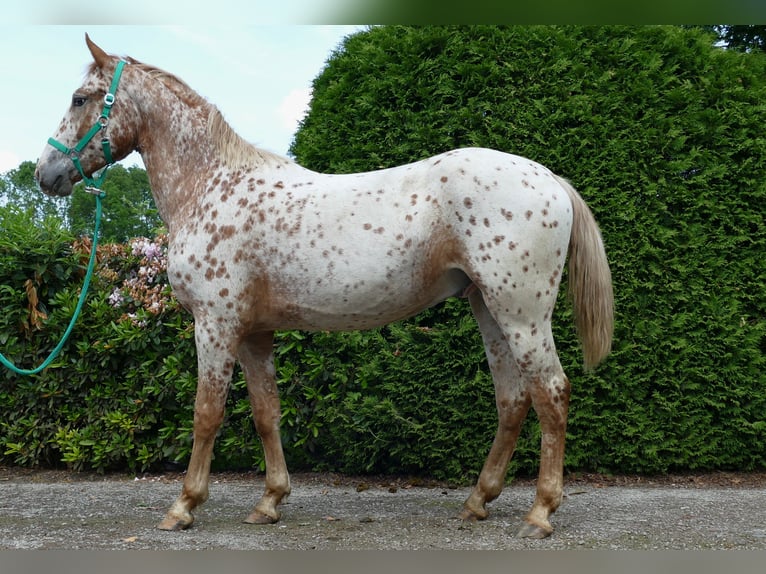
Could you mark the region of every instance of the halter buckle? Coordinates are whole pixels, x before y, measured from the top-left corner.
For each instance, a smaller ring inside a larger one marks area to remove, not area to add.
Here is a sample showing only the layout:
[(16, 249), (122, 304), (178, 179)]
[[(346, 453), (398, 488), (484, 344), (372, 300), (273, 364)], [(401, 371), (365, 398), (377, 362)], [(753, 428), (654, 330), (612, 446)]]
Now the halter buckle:
[(103, 199), (106, 195), (106, 193), (102, 190), (97, 187), (93, 186), (85, 186), (84, 189), (87, 193), (94, 195)]

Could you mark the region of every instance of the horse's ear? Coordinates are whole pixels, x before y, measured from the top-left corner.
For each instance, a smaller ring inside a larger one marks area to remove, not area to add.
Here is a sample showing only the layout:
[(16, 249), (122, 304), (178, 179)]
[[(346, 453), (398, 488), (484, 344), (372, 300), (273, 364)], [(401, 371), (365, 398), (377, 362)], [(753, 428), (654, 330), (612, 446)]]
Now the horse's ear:
[(93, 57), (96, 64), (99, 68), (105, 67), (110, 61), (109, 55), (105, 52), (90, 39), (87, 33), (86, 33), (85, 37), (87, 45)]

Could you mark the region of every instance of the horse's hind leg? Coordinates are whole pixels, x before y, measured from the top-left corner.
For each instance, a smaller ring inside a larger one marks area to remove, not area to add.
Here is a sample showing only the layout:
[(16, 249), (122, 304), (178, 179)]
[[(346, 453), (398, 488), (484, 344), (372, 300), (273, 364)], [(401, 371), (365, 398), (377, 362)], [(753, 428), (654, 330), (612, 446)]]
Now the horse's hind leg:
[(539, 421), (542, 436), (540, 465), (535, 500), (531, 509), (525, 518), (525, 523), (518, 533), (518, 537), (544, 538), (554, 532), (548, 518), (560, 505), (563, 494), (563, 471), (567, 420), (570, 392), (570, 384), (561, 367), (553, 342), (550, 321), (525, 323), (521, 321), (510, 328), (511, 348), (520, 370), (525, 388), (528, 392)]
[(254, 421), (263, 446), (266, 467), (265, 492), (245, 522), (252, 524), (269, 524), (277, 522), (280, 517), (278, 506), (284, 497), (290, 493), (290, 482), (282, 447), (279, 427), (281, 415), (280, 404), (275, 378), (273, 358), (273, 333), (264, 333), (250, 336), (240, 344), (239, 359), (245, 375)]
[(556, 354), (549, 321), (522, 321), (498, 312), (504, 322), (500, 325), (486, 307), (481, 294), (477, 291), (470, 295), (471, 305), (480, 327), (495, 385), (499, 420), (497, 434), (476, 486), (465, 503), (460, 517), (467, 519), (484, 519), (487, 515), (485, 504), (498, 496), (503, 486), (508, 463), (513, 453), (522, 423), (531, 404), (537, 413), (542, 433), (540, 469), (535, 500), (518, 535), (522, 537), (543, 538), (550, 535), (553, 529), (548, 519), (561, 503), (563, 492), (563, 470), (565, 438), (569, 399), (569, 384)]
[(468, 498), (460, 515), (461, 519), (470, 520), (483, 519), (487, 517), (486, 503), (496, 499), (502, 490), (506, 476), (508, 464), (513, 453), (520, 430), (531, 403), (531, 397), (521, 384), (521, 374), (512, 354), (506, 338), (484, 303), (482, 295), (478, 290), (473, 290), (468, 298), (481, 332), (489, 365), (494, 381), (498, 419), (498, 426), (495, 438), (476, 485)]
[(541, 448), (541, 459), (535, 500), (531, 509), (525, 518), (525, 523), (518, 533), (518, 537), (543, 538), (549, 536), (554, 530), (547, 518), (560, 506), (563, 494), (563, 472), (566, 428), (570, 390), (570, 383), (559, 365), (559, 370), (551, 376), (538, 375), (533, 378), (529, 386), (532, 397), (533, 406), (538, 416), (542, 433)]
[(206, 328), (205, 321), (198, 321), (195, 330), (195, 335), (198, 360), (198, 381), (195, 402), (193, 429), (194, 442), (190, 459), (181, 494), (168, 511), (165, 517), (157, 527), (163, 530), (182, 530), (192, 525), (194, 518), (191, 511), (208, 498), (208, 488), (211, 459), (216, 435), (224, 417), (226, 399), (235, 362), (233, 355), (214, 343), (219, 333), (214, 334)]

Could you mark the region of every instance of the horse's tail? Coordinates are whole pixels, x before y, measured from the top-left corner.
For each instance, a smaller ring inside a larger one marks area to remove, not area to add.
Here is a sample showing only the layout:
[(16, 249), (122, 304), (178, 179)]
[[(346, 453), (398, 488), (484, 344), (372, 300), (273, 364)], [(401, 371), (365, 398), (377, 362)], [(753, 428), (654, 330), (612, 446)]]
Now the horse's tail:
[(573, 306), (575, 326), (583, 348), (585, 369), (590, 370), (602, 361), (611, 351), (614, 321), (614, 306), (611, 274), (600, 230), (591, 211), (577, 191), (564, 178), (557, 178), (569, 195), (573, 208), (573, 222), (569, 246), (569, 293)]

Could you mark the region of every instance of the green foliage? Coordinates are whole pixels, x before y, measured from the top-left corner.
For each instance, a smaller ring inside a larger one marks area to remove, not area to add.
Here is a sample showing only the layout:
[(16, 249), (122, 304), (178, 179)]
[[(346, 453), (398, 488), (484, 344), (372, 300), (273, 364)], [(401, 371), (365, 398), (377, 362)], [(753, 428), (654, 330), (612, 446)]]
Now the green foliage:
[[(669, 27), (392, 27), (374, 28), (348, 38), (315, 81), (312, 106), (294, 141), (291, 152), (308, 168), (333, 172), (352, 172), (401, 164), (460, 146), (482, 145), (531, 157), (573, 181), (592, 208), (602, 228), (614, 277), (617, 313), (614, 352), (595, 373), (583, 373), (569, 305), (562, 294), (554, 316), (555, 343), (573, 386), (566, 460), (568, 470), (654, 473), (663, 471), (765, 468), (766, 301), (764, 276), (766, 181), (766, 56), (713, 48), (714, 37), (696, 29)], [(497, 426), (492, 385), (478, 332), (464, 300), (451, 300), (412, 319), (372, 331), (345, 333), (278, 332), (275, 352), (282, 405), (283, 441), (291, 468), (418, 474), (460, 482), (478, 474)], [(41, 375), (21, 378), (4, 370), (0, 375), (0, 463), (140, 470), (189, 460), (196, 368), (192, 318), (178, 307), (166, 283), (165, 236), (100, 246), (98, 270), (84, 312), (60, 358)], [(75, 306), (88, 242), (74, 239), (56, 219), (8, 206), (0, 209), (0, 350), (22, 366), (35, 366), (57, 342)], [(215, 451), (214, 468), (263, 467), (263, 454), (252, 423), (245, 382), (236, 371)], [(508, 472), (534, 475), (539, 461), (540, 432), (533, 413), (523, 429)], [(123, 192), (109, 189), (106, 208)]]
[[(136, 166), (126, 168), (119, 164), (110, 167), (102, 188), (109, 198), (104, 203), (100, 241), (113, 242), (124, 242), (134, 237), (154, 235), (163, 226), (152, 197), (148, 177), (144, 169)], [(17, 167), (0, 176), (0, 206), (19, 212), (31, 213), (34, 224), (38, 224), (48, 217), (56, 217), (75, 236), (91, 234), (93, 226), (93, 215), (95, 208), (95, 197), (85, 191), (82, 183), (76, 184), (71, 198), (56, 198), (41, 194), (34, 178), (35, 163), (25, 160)]]
[(759, 51), (766, 52), (766, 26), (762, 25), (717, 25), (712, 27), (719, 36), (721, 40), (727, 48), (746, 52), (753, 51)]
[(318, 467), (349, 472), (382, 473), (405, 473), (459, 480), (478, 472), (488, 451), (496, 421), (493, 409), (477, 412), (472, 406), (476, 404), (493, 404), (491, 379), (482, 366), (482, 345), (473, 321), (461, 302), (450, 301), (443, 313), (451, 315), (453, 321), (431, 327), (420, 324), (417, 320), (393, 324), (383, 329), (362, 333), (333, 335), (325, 334), (320, 344), (330, 349), (338, 339), (344, 347), (344, 364), (358, 365), (346, 380), (343, 391), (322, 412), (323, 422), (317, 445), (321, 455)]
[[(135, 166), (126, 168), (118, 163), (109, 168), (102, 189), (107, 195), (108, 201), (104, 202), (104, 211), (102, 221), (101, 240), (111, 242), (124, 242), (135, 237), (154, 235), (162, 225), (159, 215), (153, 200), (147, 174), (142, 168)], [(68, 212), (71, 231), (77, 235), (91, 233), (93, 214), (95, 207), (95, 197), (85, 192), (81, 183), (74, 189)]]
[(34, 178), (35, 163), (30, 161), (24, 161), (18, 167), (0, 175), (0, 207), (5, 207), (20, 212), (30, 212), (36, 221), (41, 221), (48, 217), (57, 217), (62, 218), (66, 208), (63, 199), (43, 195), (39, 192), (37, 184)]
[(61, 226), (60, 220), (53, 216), (45, 217), (39, 224), (31, 224), (36, 212), (30, 208), (23, 212), (12, 206), (0, 208), (0, 264), (0, 291), (4, 302), (0, 316), (0, 343), (14, 346), (17, 353), (2, 351), (12, 359), (22, 359), (41, 351), (36, 342), (27, 340), (27, 336), (39, 327), (49, 311), (46, 302), (67, 286), (78, 269), (72, 259), (71, 244), (72, 238)]
[[(99, 249), (99, 267), (81, 316), (60, 356), (40, 375), (24, 377), (2, 370), (0, 396), (3, 419), (0, 423), (0, 461), (25, 466), (57, 466), (63, 463), (75, 469), (147, 468), (159, 462), (184, 456), (184, 435), (176, 430), (187, 427), (192, 413), (194, 386), (194, 363), (193, 332), (188, 318), (181, 313), (171, 297), (156, 310), (147, 304), (153, 293), (151, 286), (141, 292), (129, 282), (149, 263), (146, 257), (119, 246), (105, 245)], [(17, 220), (3, 239), (0, 302), (10, 312), (0, 319), (4, 355), (20, 366), (31, 367), (39, 363), (57, 343), (74, 311), (89, 247), (88, 242), (74, 241), (59, 229), (47, 239), (32, 221)], [(47, 310), (47, 319), (28, 327), (34, 306), (21, 282), (26, 277), (36, 278), (38, 306)], [(122, 279), (126, 290), (133, 293), (131, 312), (125, 314), (113, 297), (115, 279)], [(30, 245), (40, 252), (40, 259), (28, 266)], [(167, 349), (173, 349), (176, 353), (168, 357)], [(162, 289), (166, 299), (170, 290)]]
[[(766, 173), (766, 142), (762, 127), (766, 118), (766, 59), (760, 54), (742, 54), (713, 47), (713, 38), (700, 31), (673, 27), (390, 27), (375, 28), (349, 38), (315, 80), (312, 106), (290, 149), (298, 161), (310, 168), (330, 172), (352, 172), (392, 166), (463, 146), (477, 145), (501, 149), (535, 159), (573, 181), (592, 208), (604, 234), (615, 283), (617, 315), (615, 350), (606, 364), (591, 376), (581, 372), (567, 304), (562, 295), (553, 320), (557, 345), (573, 384), (567, 459), (568, 468), (633, 472), (660, 472), (672, 469), (755, 468), (764, 466), (764, 351), (766, 347), (764, 280)], [(439, 310), (428, 312), (435, 325), (458, 333), (454, 318)], [(489, 398), (466, 405), (476, 422), (493, 407)], [(402, 374), (399, 382), (425, 394), (431, 387)], [(467, 434), (487, 435), (489, 422), (477, 423)], [(423, 458), (438, 439), (416, 445)], [(523, 451), (537, 447), (524, 436), (518, 446)], [(453, 457), (459, 457), (463, 447), (456, 440)], [(520, 468), (533, 473), (534, 461)], [(398, 448), (394, 440), (380, 450)], [(453, 383), (470, 384), (471, 376)], [(352, 432), (344, 443), (354, 444)]]

